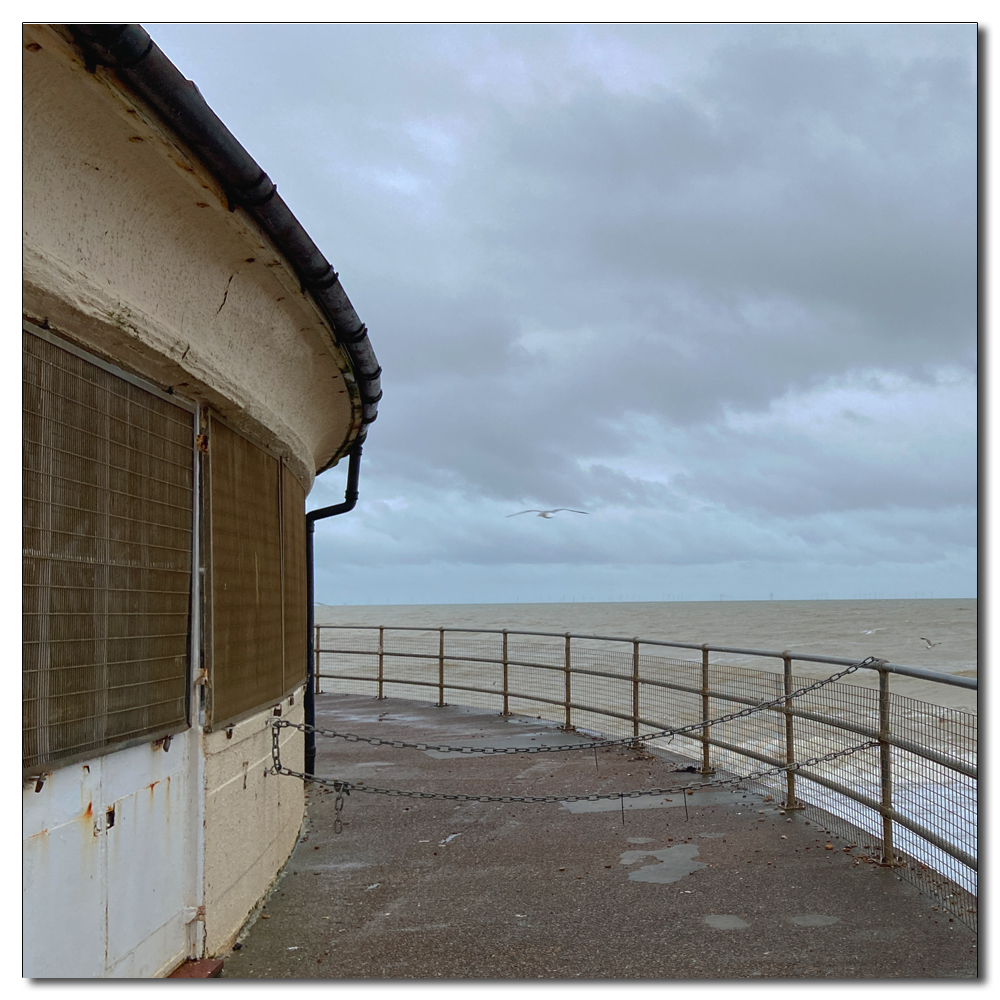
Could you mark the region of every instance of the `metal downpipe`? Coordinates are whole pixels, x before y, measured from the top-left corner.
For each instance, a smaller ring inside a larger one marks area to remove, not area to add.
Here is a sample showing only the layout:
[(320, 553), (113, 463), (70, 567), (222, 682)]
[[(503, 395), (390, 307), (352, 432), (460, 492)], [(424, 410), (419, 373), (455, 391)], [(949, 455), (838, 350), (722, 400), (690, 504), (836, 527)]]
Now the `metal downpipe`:
[[(354, 508), (359, 497), (358, 485), (363, 444), (356, 442), (349, 454), (349, 463), (344, 502), (311, 511), (306, 514), (307, 627), (307, 678), (304, 702), (305, 725), (315, 727), (315, 686), (316, 680), (315, 631), (314, 529), (316, 521), (348, 512)], [(311, 775), (315, 774), (315, 732), (307, 731), (305, 735), (305, 750), (304, 773)]]

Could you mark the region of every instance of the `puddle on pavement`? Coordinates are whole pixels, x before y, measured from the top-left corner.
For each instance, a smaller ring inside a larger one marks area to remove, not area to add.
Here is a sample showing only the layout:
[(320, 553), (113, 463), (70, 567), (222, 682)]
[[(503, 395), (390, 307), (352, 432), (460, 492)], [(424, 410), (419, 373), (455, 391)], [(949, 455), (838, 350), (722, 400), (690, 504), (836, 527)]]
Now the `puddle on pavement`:
[(629, 879), (633, 881), (656, 883), (672, 883), (700, 869), (707, 867), (706, 863), (694, 860), (698, 853), (698, 845), (688, 844), (681, 844), (655, 851), (641, 850), (627, 851), (620, 854), (620, 864), (625, 865), (632, 865), (648, 857), (656, 858), (659, 863), (645, 866), (629, 873)]
[(839, 918), (832, 916), (817, 914), (807, 914), (803, 915), (793, 916), (788, 919), (795, 925), (801, 927), (813, 927), (828, 926), (838, 922)]
[(749, 928), (750, 924), (735, 915), (729, 914), (711, 914), (703, 917), (703, 922), (714, 929), (727, 930), (740, 930)]

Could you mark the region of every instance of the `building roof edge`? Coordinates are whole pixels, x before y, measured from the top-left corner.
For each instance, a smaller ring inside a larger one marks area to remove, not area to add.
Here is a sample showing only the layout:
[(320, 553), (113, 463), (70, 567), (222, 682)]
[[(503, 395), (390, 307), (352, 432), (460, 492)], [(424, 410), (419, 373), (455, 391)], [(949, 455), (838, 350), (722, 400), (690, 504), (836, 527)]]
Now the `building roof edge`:
[(303, 287), (316, 301), (350, 360), (360, 395), (361, 421), (356, 437), (316, 473), (331, 467), (354, 444), (364, 442), (368, 427), (376, 418), (381, 395), (381, 370), (364, 325), (339, 281), (339, 276), (277, 192), (275, 184), (208, 105), (193, 82), (185, 78), (139, 24), (71, 24), (66, 26), (92, 69), (99, 65), (111, 70), (124, 85), (142, 99), (163, 123), (200, 159), (222, 185), (232, 209), (240, 206), (256, 221), (293, 268)]

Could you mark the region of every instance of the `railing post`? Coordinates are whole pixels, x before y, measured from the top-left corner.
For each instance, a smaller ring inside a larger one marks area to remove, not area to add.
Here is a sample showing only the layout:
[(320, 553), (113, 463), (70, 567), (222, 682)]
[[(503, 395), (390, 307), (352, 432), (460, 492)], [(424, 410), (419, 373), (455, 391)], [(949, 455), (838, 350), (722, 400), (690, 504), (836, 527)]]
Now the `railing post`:
[(565, 633), (565, 662), (564, 666), (565, 688), (565, 720), (564, 724), (561, 728), (568, 731), (573, 729), (571, 721), (571, 643), (570, 632)]
[(508, 633), (506, 629), (502, 629), (502, 655), (503, 677), (503, 703), (502, 716), (510, 716), (509, 705), (508, 659)]
[[(709, 653), (708, 644), (702, 644), (701, 696), (702, 704), (702, 721), (710, 718), (709, 691)], [(710, 759), (709, 726), (701, 730), (702, 752), (702, 765), (699, 773), (706, 775), (713, 775), (716, 771), (711, 765)]]
[(892, 866), (896, 864), (893, 841), (892, 803), (891, 749), (888, 739), (890, 732), (889, 673), (879, 666), (877, 667), (879, 676), (879, 749), (880, 753), (881, 807), (883, 833), (882, 838), (882, 866)]
[(439, 701), (436, 707), (445, 707), (444, 694), (444, 642), (445, 630), (442, 626), (439, 630), (438, 676), (439, 696)]
[(320, 663), (320, 625), (315, 626), (314, 647), (314, 655), (315, 659), (314, 668), (314, 690), (316, 694), (321, 694)]
[[(792, 711), (793, 703), (790, 697), (792, 690), (792, 678), (791, 657), (786, 650), (782, 655), (783, 665), (783, 687), (785, 698), (783, 710), (785, 721), (785, 760), (787, 766), (795, 762), (794, 729)], [(785, 810), (799, 810), (805, 807), (796, 800), (795, 789), (795, 773), (791, 770), (786, 770), (786, 800), (784, 804)]]
[(638, 738), (639, 730), (639, 640), (636, 636), (633, 640), (632, 686), (632, 706), (633, 728), (633, 736)]
[(378, 689), (377, 700), (384, 700), (384, 626), (379, 626), (378, 651)]

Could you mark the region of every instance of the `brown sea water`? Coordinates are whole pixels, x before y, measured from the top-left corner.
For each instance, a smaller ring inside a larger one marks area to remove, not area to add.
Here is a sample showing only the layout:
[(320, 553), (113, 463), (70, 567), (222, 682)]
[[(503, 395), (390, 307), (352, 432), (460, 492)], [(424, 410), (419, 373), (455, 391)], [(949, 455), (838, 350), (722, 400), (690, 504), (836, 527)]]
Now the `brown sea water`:
[[(355, 606), (316, 606), (316, 624), (448, 627), (566, 632), (689, 642), (862, 659), (871, 655), (893, 662), (966, 677), (977, 677), (977, 599), (953, 599), (579, 603)], [(976, 711), (976, 692), (895, 676), (890, 679), (893, 691), (939, 705)], [(780, 661), (717, 653), (711, 660), (762, 669), (781, 670)], [(797, 663), (795, 673), (810, 677), (826, 676), (835, 668)], [(855, 675), (859, 683), (870, 683), (874, 677)], [(672, 654), (686, 658), (698, 655), (679, 652)], [(924, 638), (935, 644), (928, 649)]]

